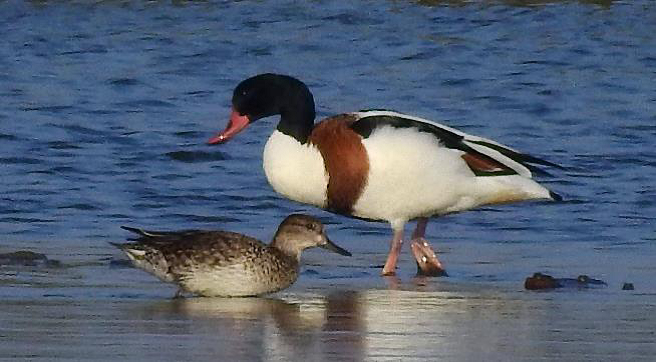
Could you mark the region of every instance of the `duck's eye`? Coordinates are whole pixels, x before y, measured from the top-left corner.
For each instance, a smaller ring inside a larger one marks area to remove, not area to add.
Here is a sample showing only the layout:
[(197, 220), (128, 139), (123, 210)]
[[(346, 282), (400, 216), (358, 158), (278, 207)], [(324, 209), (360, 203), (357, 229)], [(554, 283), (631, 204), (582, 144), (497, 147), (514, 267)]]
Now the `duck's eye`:
[(313, 223), (309, 223), (308, 225), (307, 223), (307, 228), (312, 231), (315, 231), (319, 229), (317, 224)]

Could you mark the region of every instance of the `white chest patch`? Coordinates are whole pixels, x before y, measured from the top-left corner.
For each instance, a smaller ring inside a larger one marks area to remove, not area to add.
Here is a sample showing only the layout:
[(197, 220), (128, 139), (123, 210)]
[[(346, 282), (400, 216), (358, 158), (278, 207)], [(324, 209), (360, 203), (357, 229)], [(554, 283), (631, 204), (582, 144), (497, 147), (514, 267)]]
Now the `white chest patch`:
[(289, 199), (299, 202), (313, 205), (324, 208), (327, 201), (327, 193), (328, 177), (321, 154), (315, 146), (307, 144), (303, 145), (295, 139), (275, 130), (266, 143), (263, 155), (263, 167), (268, 181), (275, 191)]

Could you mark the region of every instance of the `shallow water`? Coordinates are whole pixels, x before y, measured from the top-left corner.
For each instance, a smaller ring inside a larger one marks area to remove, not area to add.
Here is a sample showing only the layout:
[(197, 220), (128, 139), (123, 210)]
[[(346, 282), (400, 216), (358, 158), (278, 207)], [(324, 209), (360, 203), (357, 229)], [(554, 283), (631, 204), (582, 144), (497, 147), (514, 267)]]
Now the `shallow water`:
[[(0, 266), (1, 358), (217, 360), (222, 358), (316, 360), (650, 360), (656, 351), (653, 316), (656, 303), (654, 214), (655, 207), (656, 65), (656, 5), (651, 1), (516, 1), (449, 1), (332, 3), (264, 2), (6, 2), (0, 2), (0, 225), (0, 253), (27, 249), (61, 261), (62, 266)], [(287, 72), (306, 81), (314, 93), (319, 116), (366, 108), (389, 108), (444, 122), (462, 130), (491, 138), (567, 167), (539, 179), (567, 199), (562, 203), (532, 203), (482, 209), (430, 222), (427, 234), (449, 270), (449, 278), (417, 279), (407, 250), (400, 263), (398, 280), (378, 277), (390, 235), (389, 226), (348, 219), (285, 200), (271, 191), (261, 169), (261, 151), (276, 120), (262, 120), (231, 142), (214, 148), (204, 142), (226, 124), (232, 88), (241, 80), (259, 72)], [(164, 229), (224, 228), (268, 240), (282, 218), (293, 211), (318, 215), (327, 223), (330, 236), (355, 254), (348, 259), (316, 250), (306, 253), (302, 278), (288, 290), (265, 299), (231, 300), (169, 300), (176, 290), (135, 269), (110, 266), (110, 260), (122, 258), (109, 244), (127, 237), (120, 224)], [(527, 293), (522, 280), (537, 270), (562, 278), (585, 274), (607, 281), (608, 288)], [(633, 282), (635, 291), (620, 291), (623, 282)]]

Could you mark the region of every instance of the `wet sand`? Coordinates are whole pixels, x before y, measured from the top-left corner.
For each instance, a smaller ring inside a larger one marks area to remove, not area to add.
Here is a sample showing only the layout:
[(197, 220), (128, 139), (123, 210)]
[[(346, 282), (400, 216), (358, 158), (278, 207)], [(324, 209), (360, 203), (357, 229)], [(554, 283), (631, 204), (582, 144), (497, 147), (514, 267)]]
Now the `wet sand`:
[[(50, 270), (23, 269), (15, 272), (14, 279), (0, 287), (1, 336), (0, 357), (41, 360), (147, 360), (170, 361), (192, 360), (389, 361), (441, 360), (456, 361), (550, 361), (651, 361), (655, 352), (656, 299), (653, 293), (620, 290), (615, 284), (606, 288), (564, 289), (546, 292), (525, 291), (520, 283), (464, 280), (460, 278), (378, 277), (376, 268), (337, 267), (313, 265), (311, 257), (299, 281), (286, 291), (261, 298), (199, 298), (171, 299), (175, 289), (138, 270), (130, 268), (109, 268), (105, 261)], [(411, 264), (407, 260), (402, 266), (406, 272)]]

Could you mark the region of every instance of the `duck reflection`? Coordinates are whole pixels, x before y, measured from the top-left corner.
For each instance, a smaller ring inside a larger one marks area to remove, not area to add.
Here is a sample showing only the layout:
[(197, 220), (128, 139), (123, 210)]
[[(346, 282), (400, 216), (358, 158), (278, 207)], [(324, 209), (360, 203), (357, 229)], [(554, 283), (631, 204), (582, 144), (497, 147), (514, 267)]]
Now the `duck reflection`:
[(345, 360), (362, 361), (366, 356), (366, 327), (364, 319), (366, 315), (364, 308), (363, 299), (360, 293), (352, 291), (347, 291), (330, 295), (327, 299), (326, 308), (326, 319), (323, 327), (322, 342), (325, 351), (330, 352), (330, 356), (335, 355), (340, 360)]
[(399, 285), (398, 289), (341, 290), (325, 295), (292, 292), (276, 295), (281, 299), (265, 298), (197, 298), (166, 300), (139, 309), (137, 318), (131, 316), (143, 334), (165, 336), (177, 344), (181, 356), (211, 356), (218, 360), (228, 359), (244, 361), (259, 360), (330, 360), (349, 361), (389, 359), (402, 360), (422, 357), (459, 356), (466, 360), (483, 360), (489, 350), (504, 346), (503, 353), (509, 353), (519, 348), (525, 349), (528, 357), (532, 352), (542, 353), (544, 335), (541, 326), (554, 314), (538, 300), (519, 298), (505, 292), (470, 286), (435, 284), (434, 279), (418, 277), (409, 283)]
[(291, 301), (271, 298), (197, 298), (175, 299), (159, 302), (140, 309), (138, 313), (141, 320), (167, 320), (169, 324), (155, 323), (146, 323), (141, 326), (148, 329), (147, 333), (195, 335), (194, 339), (202, 335), (195, 344), (208, 337), (214, 340), (210, 343), (206, 340), (202, 343), (205, 348), (216, 349), (215, 355), (237, 357), (241, 360), (248, 360), (262, 358), (278, 360), (296, 360), (305, 359), (314, 360), (316, 356), (325, 354), (337, 357), (341, 360), (361, 360), (364, 355), (364, 345), (362, 315), (358, 292), (346, 291), (323, 296), (307, 296), (298, 301), (298, 296), (289, 296)]

